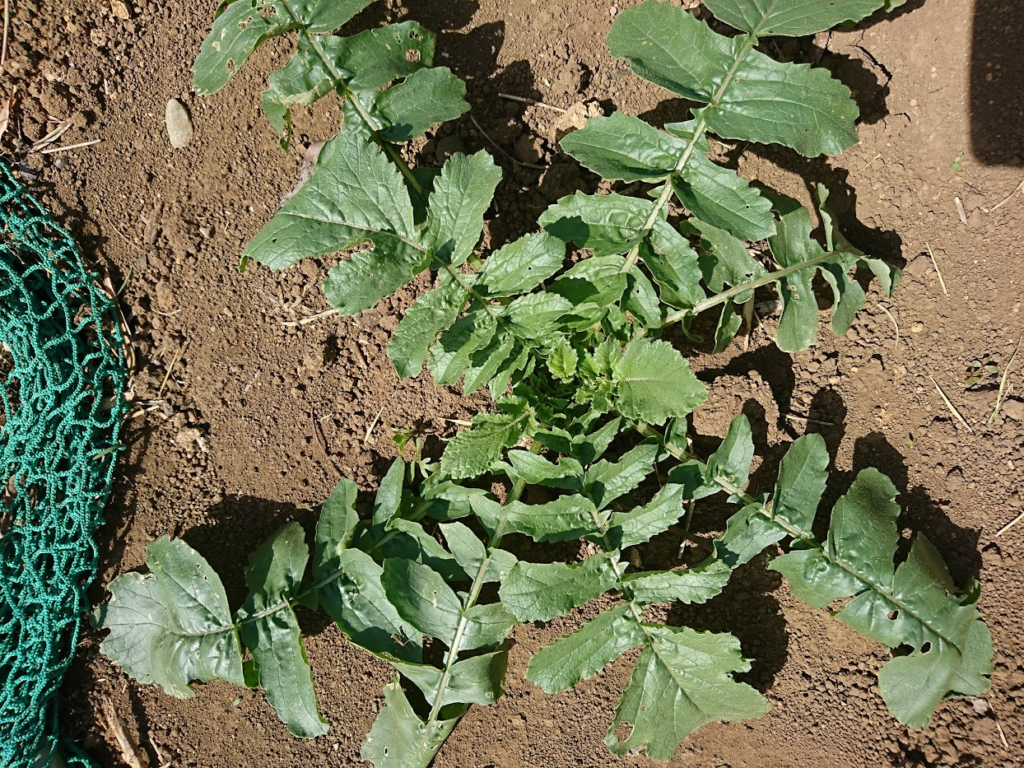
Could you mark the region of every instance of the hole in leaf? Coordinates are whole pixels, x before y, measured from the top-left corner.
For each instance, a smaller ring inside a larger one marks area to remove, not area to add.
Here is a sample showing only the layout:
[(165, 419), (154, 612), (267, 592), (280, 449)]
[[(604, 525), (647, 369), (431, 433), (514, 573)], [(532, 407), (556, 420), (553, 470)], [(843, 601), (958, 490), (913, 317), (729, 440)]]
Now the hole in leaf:
[(894, 610), (887, 613), (887, 618), (893, 621), (897, 619), (899, 615), (899, 610)]
[(926, 654), (930, 652), (932, 646), (931, 642), (925, 642), (921, 649), (923, 651), (921, 652)]
[(417, 40), (417, 41), (422, 40), (422, 36), (415, 30), (410, 30), (409, 35), (410, 39)]
[(233, 59), (228, 59), (226, 63), (226, 71), (230, 73), (233, 72), (234, 68), (234, 63)]
[(414, 63), (418, 63), (421, 59), (421, 55), (419, 51), (414, 49), (411, 49), (406, 52), (406, 58), (409, 62)]

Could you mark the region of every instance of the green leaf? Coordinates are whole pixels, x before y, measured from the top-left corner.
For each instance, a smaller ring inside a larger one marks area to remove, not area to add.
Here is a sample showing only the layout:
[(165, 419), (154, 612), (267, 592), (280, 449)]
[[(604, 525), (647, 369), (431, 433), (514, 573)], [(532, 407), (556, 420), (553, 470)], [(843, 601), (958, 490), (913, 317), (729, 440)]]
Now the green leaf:
[(726, 350), (740, 329), (743, 321), (742, 317), (731, 302), (726, 302), (723, 306), (715, 334), (715, 345), (713, 351), (716, 355)]
[(854, 123), (859, 113), (846, 87), (830, 77), (829, 72), (804, 65), (779, 63), (751, 48), (744, 37), (728, 38), (718, 34), (684, 10), (663, 3), (646, 2), (618, 14), (607, 41), (612, 55), (629, 59), (633, 70), (640, 76), (686, 98), (706, 104), (717, 99), (717, 103), (699, 113), (710, 129), (724, 138), (784, 144), (805, 155), (838, 154), (857, 142)]
[(641, 443), (622, 456), (620, 460), (614, 463), (603, 460), (587, 469), (583, 481), (584, 491), (592, 498), (598, 509), (602, 509), (616, 499), (636, 489), (652, 473), (659, 448), (655, 443)]
[(708, 459), (706, 471), (706, 480), (712, 484), (716, 478), (723, 478), (742, 489), (746, 484), (750, 472), (754, 451), (750, 422), (743, 413), (733, 418), (726, 436), (718, 450)]
[(448, 523), (439, 526), (452, 553), (463, 570), (471, 577), (476, 576), (486, 557), (490, 561), (484, 577), (484, 583), (493, 582), (501, 582), (518, 560), (513, 554), (504, 550), (486, 547), (469, 527), (460, 523)]
[(369, 555), (357, 549), (344, 549), (313, 570), (316, 583), (326, 582), (317, 590), (320, 603), (343, 632), (357, 645), (375, 654), (385, 654), (411, 662), (419, 662), (422, 656), (422, 640), (420, 632), (401, 618), (386, 596), (381, 581), (383, 570)]
[(541, 337), (550, 332), (553, 323), (573, 309), (573, 304), (561, 296), (551, 293), (539, 293), (522, 296), (504, 308), (504, 316), (515, 334), (530, 339)]
[(334, 560), (339, 553), (349, 547), (359, 523), (359, 516), (355, 508), (358, 492), (358, 488), (352, 480), (344, 478), (339, 483), (323, 506), (316, 530), (316, 538), (313, 567), (315, 571), (324, 571), (330, 568), (329, 563)]
[(458, 118), (471, 108), (465, 100), (466, 90), (465, 83), (444, 66), (416, 71), (403, 82), (376, 96), (375, 101), (380, 114), (384, 117), (389, 125), (380, 132), (380, 136), (387, 141), (404, 142), (419, 137), (434, 125)]
[[(583, 465), (591, 464), (598, 460), (607, 450), (622, 428), (622, 417), (615, 417), (591, 434), (586, 436), (577, 435), (572, 437), (570, 451)], [(607, 349), (614, 349), (614, 358), (617, 362), (620, 355), (620, 348), (618, 344), (613, 342)], [(601, 346), (597, 352), (601, 354)]]
[(605, 516), (599, 514), (592, 501), (584, 496), (574, 494), (560, 497), (553, 501), (542, 504), (527, 504), (517, 501), (502, 506), (492, 500), (481, 497), (474, 497), (471, 502), (474, 512), (488, 530), (493, 531), (500, 529), (505, 533), (518, 533), (528, 536), (538, 542), (553, 542), (570, 540), (597, 534)]
[(627, 513), (613, 512), (611, 523), (620, 538), (620, 546), (624, 548), (644, 543), (665, 531), (682, 517), (683, 512), (684, 486), (676, 484), (667, 484), (652, 501)]
[[(644, 748), (651, 759), (670, 760), (685, 737), (707, 723), (718, 720), (737, 722), (759, 717), (768, 710), (767, 702), (755, 689), (732, 680), (732, 673), (749, 671), (750, 665), (741, 655), (739, 643), (732, 635), (700, 633), (690, 629), (647, 625), (646, 632), (651, 640), (639, 658), (604, 742), (614, 754), (621, 755)], [(629, 736), (621, 742), (614, 733), (623, 725), (632, 725)]]
[(775, 223), (770, 202), (735, 171), (716, 164), (699, 152), (694, 152), (678, 177), (673, 178), (673, 188), (681, 203), (696, 217), (744, 241), (757, 241), (765, 239), (775, 233)]
[(462, 605), (455, 593), (438, 573), (431, 568), (403, 558), (392, 558), (385, 561), (381, 581), (388, 600), (403, 619), (423, 634), (439, 639), (450, 647), (453, 641), (461, 616)]
[(618, 112), (609, 117), (590, 119), (583, 128), (566, 135), (560, 142), (561, 148), (587, 168), (606, 179), (630, 181), (655, 181), (671, 175), (686, 145), (676, 137), (654, 128), (641, 119)]
[(382, 538), (379, 543), (379, 555), (385, 558), (398, 558), (405, 559), (427, 566), (435, 571), (448, 581), (459, 581), (468, 578), (454, 557), (430, 535), (425, 531), (420, 523), (395, 517), (389, 525), (391, 536)]
[(510, 334), (498, 331), (486, 347), (474, 353), (470, 360), (470, 366), (466, 369), (463, 387), (463, 393), (467, 395), (475, 391), (489, 381), (509, 358), (515, 345), (515, 338)]
[(674, 571), (636, 573), (627, 575), (622, 578), (622, 584), (630, 590), (636, 603), (642, 605), (671, 602), (676, 601), (689, 604), (694, 603), (701, 604), (720, 594), (732, 574), (732, 569), (724, 563), (714, 561), (704, 566)]
[(707, 390), (691, 373), (688, 362), (668, 342), (642, 339), (628, 343), (624, 354), (616, 365), (614, 378), (618, 385), (616, 407), (627, 418), (654, 424), (662, 424), (670, 418), (687, 415), (707, 398)]
[(470, 650), (495, 646), (503, 642), (516, 623), (515, 618), (499, 603), (484, 605), (475, 605), (468, 609), (465, 614), (467, 621), (465, 632), (460, 646), (461, 650)]
[(360, 252), (333, 269), (329, 281), (335, 292), (343, 291), (348, 283), (356, 297), (337, 296), (337, 307), (352, 314), (374, 305), (378, 299), (398, 289), (391, 286), (400, 279), (399, 285), (413, 278), (423, 262), (422, 248), (416, 242), (411, 201), (397, 169), (375, 147), (354, 132), (344, 131), (325, 145), (316, 168), (310, 179), (267, 224), (246, 247), (245, 255), (276, 270), (285, 268), (302, 258), (338, 252), (365, 242), (372, 242), (373, 250)]
[(568, 565), (563, 563), (535, 564), (520, 561), (512, 570), (501, 586), (499, 592), (502, 604), (519, 622), (546, 621), (565, 614), (616, 587), (619, 581), (612, 554), (599, 553), (578, 564)]
[(622, 309), (631, 313), (645, 328), (654, 329), (661, 327), (662, 319), (661, 302), (651, 282), (640, 269), (634, 267), (629, 271), (627, 289), (622, 304)]
[(481, 237), (484, 215), (491, 204), (496, 189), (501, 179), (501, 171), (486, 152), (481, 151), (471, 156), (455, 154), (445, 164), (430, 196), (426, 241), (439, 263), (455, 266), (461, 265), (472, 253)]
[(770, 514), (766, 512), (762, 503), (750, 504), (730, 518), (725, 534), (715, 542), (716, 556), (732, 567), (736, 567), (751, 560), (768, 546), (782, 540), (790, 530), (807, 539), (813, 538), (812, 528), (818, 505), (824, 492), (827, 480), (828, 453), (823, 438), (817, 434), (808, 434), (797, 439), (783, 458)]
[(447, 445), (441, 460), (441, 471), (453, 479), (461, 479), (475, 477), (487, 471), (500, 457), (503, 449), (514, 446), (524, 434), (531, 421), (531, 413), (524, 404), (509, 402), (502, 413), (492, 414), (479, 414), (472, 419), (472, 427), (460, 431)]
[(377, 535), (381, 535), (392, 519), (399, 514), (402, 503), (404, 480), (406, 465), (402, 458), (398, 457), (392, 463), (378, 488), (373, 505), (372, 524)]
[[(603, 314), (603, 310), (620, 301), (627, 287), (627, 278), (623, 271), (625, 260), (616, 254), (608, 256), (597, 256), (580, 261), (556, 280), (551, 287), (551, 292), (565, 298), (577, 307), (577, 314), (584, 307), (594, 307), (597, 311), (596, 320)], [(584, 325), (589, 326), (595, 321), (591, 320)]]
[(588, 195), (578, 192), (571, 196), (565, 197), (550, 207), (541, 215), (539, 222), (549, 233), (566, 242), (572, 242), (580, 247), (592, 250), (597, 257), (623, 254), (642, 239), (643, 226), (653, 207), (653, 202), (646, 201), (614, 194), (602, 195)]
[(569, 382), (573, 380), (577, 369), (578, 355), (576, 351), (565, 337), (561, 337), (550, 352), (547, 361), (548, 368), (554, 377), (564, 382)]
[(859, 21), (883, 6), (883, 0), (844, 0), (840, 2), (823, 2), (819, 0), (705, 0), (705, 5), (718, 19), (744, 32), (753, 32), (760, 36), (778, 35), (799, 37), (827, 30), (842, 23)]
[[(371, 29), (346, 38), (328, 36), (319, 39), (328, 57), (351, 91), (374, 91), (385, 86), (396, 79), (408, 77), (425, 67), (432, 66), (435, 48), (435, 35), (416, 22), (404, 22)], [(322, 0), (329, 3), (334, 0)]]
[(432, 349), (428, 368), (437, 385), (448, 386), (456, 383), (470, 367), (473, 355), (488, 346), (495, 337), (497, 330), (496, 320), (487, 312), (481, 309), (473, 311), (461, 318), (442, 334)]
[[(444, 692), (440, 697), (441, 707), (458, 703), (487, 705), (492, 704), (502, 695), (508, 655), (503, 649), (491, 653), (456, 662), (452, 667)], [(433, 666), (400, 662), (394, 664), (401, 673), (419, 687), (429, 702), (435, 701), (442, 677), (443, 671)]]
[(561, 638), (551, 645), (541, 648), (530, 661), (526, 677), (549, 694), (570, 689), (581, 680), (588, 679), (622, 654), (644, 642), (645, 636), (641, 627), (631, 612), (629, 605), (621, 605), (604, 612), (571, 634)]
[[(818, 306), (813, 291), (813, 278), (816, 267), (812, 266), (789, 275), (779, 280), (779, 292), (783, 305), (782, 315), (776, 334), (776, 343), (781, 350), (792, 353), (808, 348), (816, 343), (818, 326)], [(772, 254), (781, 267), (794, 267), (824, 256), (826, 252), (810, 236), (812, 227), (809, 212), (803, 207), (783, 216), (779, 222), (777, 235), (769, 239)]]
[(468, 295), (463, 286), (453, 280), (445, 282), (443, 277), (441, 285), (420, 297), (399, 323), (388, 347), (388, 354), (401, 378), (410, 378), (418, 376), (438, 335), (452, 325), (465, 305)]
[(546, 233), (538, 233), (525, 236), (502, 247), (487, 258), (476, 285), (492, 297), (507, 297), (529, 292), (561, 269), (565, 256), (565, 246), (560, 240)]
[(299, 591), (309, 554), (302, 527), (294, 522), (283, 527), (251, 554), (245, 575), (250, 594), (238, 617), (242, 639), (252, 654), (261, 687), (266, 691), (267, 699), (293, 736), (311, 738), (327, 733), (328, 727), (318, 711), (311, 673), (300, 629), (289, 601)]
[(439, 719), (429, 724), (420, 719), (411, 706), (397, 677), (384, 687), (384, 705), (362, 745), (360, 757), (372, 763), (375, 768), (427, 768), (460, 719), (461, 714), (446, 720)]
[[(766, 271), (763, 265), (748, 252), (743, 242), (727, 232), (705, 223), (695, 218), (691, 218), (686, 222), (684, 231), (698, 234), (701, 239), (702, 254), (699, 258), (701, 271), (708, 286), (715, 293), (721, 293), (729, 286), (739, 286), (764, 276)], [(748, 291), (737, 296), (734, 300), (737, 304), (745, 303), (752, 294)]]
[(900, 536), (896, 524), (900, 510), (893, 500), (897, 492), (890, 480), (873, 469), (862, 470), (846, 495), (835, 505), (826, 547), (796, 550), (773, 561), (769, 566), (786, 576), (796, 597), (819, 609), (840, 598), (853, 597), (835, 617), (857, 631), (892, 648), (907, 646), (911, 653), (892, 659), (878, 675), (883, 697), (897, 718), (910, 727), (925, 727), (941, 700), (952, 695), (980, 695), (989, 687), (987, 677), (991, 672), (991, 637), (978, 616), (976, 605), (953, 594), (953, 585), (942, 559), (922, 533), (917, 536), (907, 560), (894, 569), (893, 560)]
[(507, 472), (513, 480), (521, 480), (530, 485), (545, 485), (573, 490), (580, 489), (584, 471), (579, 461), (569, 457), (561, 457), (556, 465), (543, 457), (524, 450), (515, 450), (509, 452), (507, 457), (512, 466)]
[(209, 35), (205, 38), (194, 65), (194, 77), (193, 86), (198, 94), (212, 94), (224, 86), (260, 44), (268, 38), (282, 34), (297, 26), (279, 3), (266, 6), (257, 4), (256, 0), (235, 0), (224, 7), (223, 11), (216, 17)]
[(641, 244), (640, 257), (658, 284), (661, 301), (675, 307), (692, 307), (704, 299), (705, 295), (700, 285), (701, 273), (696, 252), (692, 249), (686, 239), (667, 223), (658, 222), (649, 238)]
[(148, 546), (146, 563), (150, 574), (128, 573), (114, 579), (109, 586), (111, 601), (96, 608), (93, 620), (96, 626), (110, 631), (101, 646), (101, 651), (139, 682), (159, 684), (168, 694), (183, 698), (193, 697), (190, 680), (209, 681), (220, 678), (241, 686), (244, 682), (238, 637), (221, 580), (203, 557), (181, 540), (172, 540), (164, 536)]

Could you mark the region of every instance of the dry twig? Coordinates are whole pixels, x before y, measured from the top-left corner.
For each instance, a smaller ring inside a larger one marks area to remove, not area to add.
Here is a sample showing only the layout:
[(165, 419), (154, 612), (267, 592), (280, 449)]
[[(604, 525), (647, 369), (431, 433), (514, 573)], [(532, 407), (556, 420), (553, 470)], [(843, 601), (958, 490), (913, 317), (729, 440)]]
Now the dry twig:
[(933, 377), (930, 374), (929, 376), (947, 407), (956, 418), (970, 433), (974, 433), (973, 429), (956, 408)]
[(948, 292), (943, 277), (931, 248), (929, 244), (926, 241), (926, 246), (930, 257), (937, 274), (940, 285), (945, 296), (948, 296)]
[(469, 117), (478, 130), (487, 140), (494, 147), (513, 163), (520, 166), (542, 171), (546, 170), (546, 167), (534, 164), (521, 162), (507, 152), (494, 141), (484, 130), (472, 114)]
[(149, 757), (135, 742), (126, 729), (126, 723), (116, 712), (111, 702), (105, 698), (101, 701), (103, 705), (102, 718), (108, 730), (120, 749), (122, 761), (131, 768), (149, 768)]
[(1014, 350), (1004, 370), (998, 390), (997, 399), (994, 410), (987, 422), (990, 425), (997, 417), (1007, 390), (1008, 380), (1011, 371), (1022, 342), (1024, 339), (1024, 333), (1022, 333)]
[(895, 335), (894, 350), (898, 350), (900, 338), (900, 330), (896, 320), (887, 307), (879, 303), (878, 306), (888, 317), (892, 323), (895, 329)]
[(40, 150), (40, 154), (55, 154), (89, 146), (102, 142), (101, 138), (92, 140), (72, 145), (60, 147), (50, 147)]
[(3, 29), (2, 46), (0, 46), (0, 67), (1, 69), (6, 61), (8, 44), (10, 13), (10, 7), (9, 0), (4, 0), (4, 8)]
[(1022, 180), (1020, 184), (1008, 195), (1002, 200), (990, 209), (983, 209), (987, 213), (995, 212), (1006, 204), (1019, 192), (1024, 192), (1024, 180)]
[(366, 431), (364, 439), (364, 444), (369, 444), (373, 431), (379, 421), (384, 409), (383, 405), (376, 416), (371, 423)]
[(499, 93), (499, 97), (505, 99), (525, 104), (542, 107), (564, 114), (568, 114), (568, 110), (528, 98), (503, 93)]
[(175, 367), (190, 344), (186, 342), (179, 350), (171, 364), (168, 368), (165, 376), (157, 394), (157, 399), (161, 398), (165, 388)]

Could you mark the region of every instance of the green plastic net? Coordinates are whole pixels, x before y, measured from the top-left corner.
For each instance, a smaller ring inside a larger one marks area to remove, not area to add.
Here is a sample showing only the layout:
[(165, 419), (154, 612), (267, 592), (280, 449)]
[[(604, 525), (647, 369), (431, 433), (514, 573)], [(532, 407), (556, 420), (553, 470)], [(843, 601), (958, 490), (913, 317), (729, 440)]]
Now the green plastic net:
[(77, 644), (80, 621), (88, 607), (85, 590), (96, 575), (97, 555), (94, 533), (108, 497), (118, 446), (118, 432), (124, 413), (125, 368), (122, 341), (113, 304), (95, 284), (96, 275), (86, 272), (72, 238), (60, 229), (0, 161), (0, 378), (4, 412), (0, 416), (0, 723), (0, 766), (15, 768), (46, 762), (56, 749), (57, 694)]

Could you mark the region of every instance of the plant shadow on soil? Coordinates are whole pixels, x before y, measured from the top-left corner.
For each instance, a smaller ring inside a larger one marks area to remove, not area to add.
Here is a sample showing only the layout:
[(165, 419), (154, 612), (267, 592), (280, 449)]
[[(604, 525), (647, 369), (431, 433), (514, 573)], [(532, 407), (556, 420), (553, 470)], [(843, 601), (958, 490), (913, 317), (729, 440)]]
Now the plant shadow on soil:
[[(902, 511), (897, 526), (903, 532), (896, 557), (897, 564), (907, 557), (914, 536), (923, 532), (936, 547), (947, 564), (954, 581), (960, 588), (978, 577), (982, 563), (979, 545), (980, 530), (955, 525), (943, 509), (943, 502), (934, 500), (926, 488), (910, 484), (908, 468), (902, 454), (880, 432), (872, 432), (855, 440), (851, 471), (830, 468), (826, 492), (814, 526), (819, 541), (826, 539), (832, 506), (849, 488), (859, 472), (868, 467), (877, 468), (893, 481)], [(779, 601), (771, 594), (783, 584), (781, 575), (766, 568), (766, 557), (762, 554), (740, 568), (722, 593), (704, 605), (677, 605), (669, 612), (668, 623), (704, 631), (731, 632), (740, 640), (743, 655), (752, 661), (752, 669), (737, 678), (767, 692), (787, 660), (789, 635)], [(652, 543), (645, 554), (644, 568), (671, 568), (678, 565), (681, 548), (691, 543), (695, 550), (685, 560), (692, 565), (711, 553), (711, 535), (724, 530), (728, 518), (738, 510), (720, 495), (699, 503), (690, 531), (673, 530)], [(823, 388), (812, 398), (811, 411), (824, 415), (821, 423), (808, 425), (807, 432), (822, 434), (830, 455), (835, 456), (845, 436), (847, 407), (837, 392)], [(771, 491), (777, 479), (779, 464), (791, 443), (770, 446), (758, 439), (757, 418), (764, 410), (752, 399), (742, 409), (754, 422), (755, 452), (763, 461), (752, 475), (748, 492), (752, 495)]]
[(1024, 166), (1024, 123), (1020, 118), (1024, 103), (1024, 48), (1021, 43), (1024, 26), (1024, 4), (1002, 0), (977, 0), (973, 17), (970, 84), (971, 148), (976, 158), (987, 165)]

